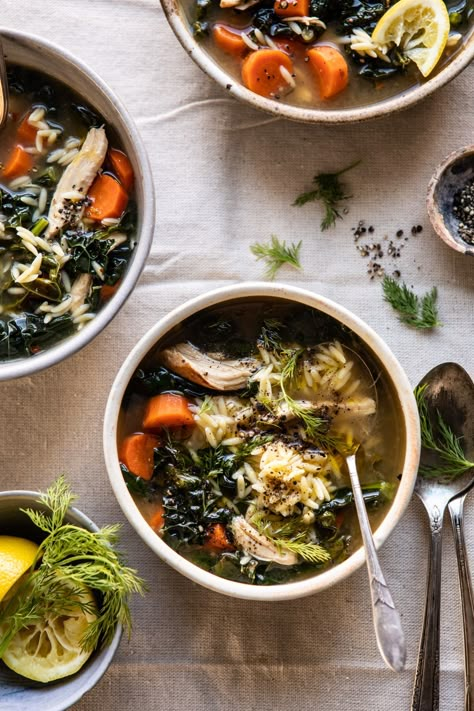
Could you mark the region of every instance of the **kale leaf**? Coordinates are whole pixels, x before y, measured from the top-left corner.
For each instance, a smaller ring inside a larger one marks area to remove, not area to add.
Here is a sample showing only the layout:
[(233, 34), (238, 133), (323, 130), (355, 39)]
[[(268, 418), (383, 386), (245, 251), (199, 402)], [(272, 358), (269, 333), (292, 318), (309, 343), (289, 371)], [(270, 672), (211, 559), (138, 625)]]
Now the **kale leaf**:
[(74, 330), (74, 325), (70, 316), (66, 314), (52, 320), (49, 324), (45, 325), (42, 316), (26, 313), (20, 317), (0, 323), (0, 358), (4, 359), (34, 354), (71, 334)]

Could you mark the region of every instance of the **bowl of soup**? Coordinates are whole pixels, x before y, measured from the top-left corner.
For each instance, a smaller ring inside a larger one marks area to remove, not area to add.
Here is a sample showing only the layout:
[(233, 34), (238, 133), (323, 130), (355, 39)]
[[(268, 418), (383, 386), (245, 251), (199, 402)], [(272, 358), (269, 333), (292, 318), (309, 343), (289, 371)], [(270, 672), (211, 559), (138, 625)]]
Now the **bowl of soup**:
[(332, 301), (299, 288), (263, 283), (247, 283), (216, 290), (184, 304), (160, 321), (141, 339), (122, 366), (111, 389), (104, 420), (104, 455), (112, 488), (126, 516), (147, 545), (171, 566), (195, 582), (231, 596), (259, 600), (290, 599), (320, 591), (344, 579), (363, 564), (364, 556), (345, 459), (354, 446), (358, 447), (358, 469), (377, 546), (383, 543), (400, 519), (412, 495), (419, 458), (419, 427), (416, 405), (406, 374), (381, 338), (353, 314)]
[(286, 118), (307, 122), (351, 122), (381, 116), (414, 104), (448, 82), (470, 63), (474, 55), (472, 12), (468, 4), (445, 0), (408, 0), (381, 2), (367, 0), (363, 2), (314, 0), (160, 0), (167, 18), (178, 39), (195, 62), (234, 97), (252, 106)]
[(132, 120), (119, 100), (94, 72), (58, 47), (33, 36), (6, 30), (2, 34), (6, 58), (10, 98), (8, 119), (0, 137), (0, 380), (27, 375), (57, 363), (86, 345), (110, 322), (130, 294), (145, 264), (153, 236), (154, 192), (150, 168), (142, 142)]

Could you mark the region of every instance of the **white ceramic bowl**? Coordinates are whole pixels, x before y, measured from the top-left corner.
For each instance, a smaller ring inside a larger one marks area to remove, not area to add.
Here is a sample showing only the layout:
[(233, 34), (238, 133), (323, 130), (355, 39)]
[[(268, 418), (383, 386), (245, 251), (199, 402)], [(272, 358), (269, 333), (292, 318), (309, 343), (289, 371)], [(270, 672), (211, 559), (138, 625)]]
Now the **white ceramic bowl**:
[(154, 224), (154, 186), (148, 158), (134, 122), (118, 98), (90, 68), (64, 50), (53, 44), (33, 35), (17, 32), (1, 27), (0, 33), (7, 61), (45, 73), (65, 84), (103, 117), (108, 125), (114, 129), (124, 150), (130, 159), (135, 173), (135, 189), (137, 208), (137, 245), (117, 291), (107, 304), (100, 310), (95, 318), (81, 330), (40, 353), (29, 357), (10, 361), (0, 361), (0, 381), (32, 374), (57, 363), (81, 349), (103, 330), (123, 305), (133, 289), (144, 267), (152, 243)]
[(139, 342), (126, 359), (114, 381), (106, 408), (103, 431), (105, 460), (111, 484), (120, 506), (134, 528), (151, 549), (174, 568), (190, 579), (210, 589), (234, 597), (258, 600), (280, 600), (293, 599), (321, 591), (343, 580), (363, 564), (365, 551), (361, 548), (343, 562), (331, 569), (301, 581), (269, 586), (255, 586), (218, 577), (190, 562), (169, 547), (151, 528), (141, 514), (127, 488), (120, 469), (117, 447), (117, 426), (123, 396), (131, 378), (145, 355), (173, 328), (189, 317), (206, 308), (241, 298), (266, 297), (289, 300), (312, 307), (331, 316), (352, 330), (382, 363), (398, 397), (404, 425), (406, 446), (401, 479), (395, 499), (374, 536), (376, 545), (381, 546), (402, 516), (411, 498), (417, 473), (420, 449), (420, 439), (418, 413), (411, 386), (401, 366), (381, 338), (359, 318), (334, 302), (303, 289), (282, 285), (255, 282), (239, 284), (212, 291), (187, 302), (159, 321)]
[(474, 57), (474, 29), (472, 25), (464, 37), (460, 49), (439, 70), (435, 70), (430, 78), (391, 97), (370, 104), (338, 109), (295, 106), (260, 96), (246, 88), (239, 80), (225, 71), (222, 67), (195, 38), (183, 8), (182, 0), (160, 0), (168, 21), (185, 50), (201, 69), (231, 95), (244, 103), (272, 114), (297, 121), (309, 123), (351, 123), (384, 116), (413, 105), (449, 82), (468, 66)]

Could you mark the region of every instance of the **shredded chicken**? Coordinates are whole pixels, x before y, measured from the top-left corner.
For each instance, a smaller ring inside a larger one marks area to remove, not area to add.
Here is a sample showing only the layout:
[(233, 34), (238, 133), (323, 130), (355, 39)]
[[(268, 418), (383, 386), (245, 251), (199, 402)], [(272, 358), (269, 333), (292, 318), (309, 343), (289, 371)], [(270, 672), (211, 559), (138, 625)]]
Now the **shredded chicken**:
[(233, 519), (232, 524), (232, 530), (235, 542), (238, 547), (253, 558), (264, 561), (269, 561), (288, 566), (294, 565), (298, 562), (298, 558), (296, 554), (290, 551), (280, 551), (267, 537), (260, 533), (242, 516), (238, 516)]
[(76, 225), (84, 209), (84, 199), (105, 158), (108, 145), (105, 130), (102, 126), (101, 128), (91, 128), (79, 152), (68, 166), (62, 175), (57, 186), (51, 202), (48, 217), (49, 224), (45, 234), (46, 239), (52, 239), (62, 227), (68, 224)]
[(214, 357), (204, 353), (190, 343), (181, 343), (163, 350), (160, 355), (161, 360), (164, 365), (191, 381), (210, 388), (221, 391), (227, 391), (238, 390), (246, 386), (249, 377), (260, 365), (256, 360), (252, 359), (233, 360)]
[(77, 276), (71, 288), (71, 294), (72, 300), (70, 309), (72, 313), (81, 306), (83, 305), (89, 293), (92, 282), (92, 276), (86, 273), (82, 273)]

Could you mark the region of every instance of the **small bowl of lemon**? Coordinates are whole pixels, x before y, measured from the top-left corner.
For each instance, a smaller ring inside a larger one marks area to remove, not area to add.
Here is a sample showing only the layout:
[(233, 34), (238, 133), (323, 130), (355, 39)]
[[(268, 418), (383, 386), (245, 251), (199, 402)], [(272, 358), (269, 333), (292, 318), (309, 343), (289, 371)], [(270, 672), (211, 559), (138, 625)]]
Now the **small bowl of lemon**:
[(26, 707), (39, 711), (63, 711), (75, 703), (98, 682), (109, 666), (118, 647), (124, 625), (129, 627), (130, 617), (128, 604), (131, 593), (143, 591), (143, 584), (134, 570), (126, 566), (115, 548), (118, 526), (107, 526), (100, 529), (79, 510), (71, 506), (74, 497), (62, 476), (43, 494), (27, 491), (0, 492), (0, 711), (23, 711)]

